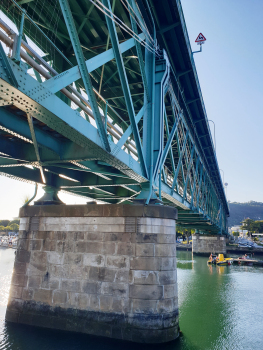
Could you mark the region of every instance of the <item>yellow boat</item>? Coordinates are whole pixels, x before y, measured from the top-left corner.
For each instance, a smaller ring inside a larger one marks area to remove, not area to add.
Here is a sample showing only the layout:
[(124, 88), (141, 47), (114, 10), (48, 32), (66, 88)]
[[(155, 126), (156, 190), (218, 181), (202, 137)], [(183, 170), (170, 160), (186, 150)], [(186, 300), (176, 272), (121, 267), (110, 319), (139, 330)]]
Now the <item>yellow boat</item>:
[(220, 254), (217, 256), (213, 254), (211, 254), (208, 261), (208, 264), (215, 264), (221, 266), (227, 266), (232, 264), (233, 263), (233, 259), (231, 258), (226, 258), (225, 259), (224, 254)]

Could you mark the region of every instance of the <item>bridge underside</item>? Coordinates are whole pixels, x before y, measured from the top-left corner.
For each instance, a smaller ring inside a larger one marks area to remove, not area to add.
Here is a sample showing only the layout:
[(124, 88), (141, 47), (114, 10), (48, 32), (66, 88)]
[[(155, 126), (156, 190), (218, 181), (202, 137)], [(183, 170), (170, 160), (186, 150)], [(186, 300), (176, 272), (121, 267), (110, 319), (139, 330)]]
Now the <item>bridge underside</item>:
[[(63, 191), (103, 203), (131, 203), (138, 198), (144, 202), (159, 202), (179, 208), (177, 224), (185, 228), (196, 229), (214, 234), (227, 233), (227, 217), (229, 213), (194, 63), (181, 8), (180, 1), (165, 0), (161, 2), (150, 0), (150, 6), (144, 1), (63, 1), (41, 1), (22, 2), (20, 8), (14, 1), (4, 0), (0, 6), (1, 11), (17, 26), (18, 30), (4, 16), (0, 23), (0, 54), (2, 65), (0, 69), (0, 169), (1, 175)], [(27, 11), (24, 17), (21, 7)]]

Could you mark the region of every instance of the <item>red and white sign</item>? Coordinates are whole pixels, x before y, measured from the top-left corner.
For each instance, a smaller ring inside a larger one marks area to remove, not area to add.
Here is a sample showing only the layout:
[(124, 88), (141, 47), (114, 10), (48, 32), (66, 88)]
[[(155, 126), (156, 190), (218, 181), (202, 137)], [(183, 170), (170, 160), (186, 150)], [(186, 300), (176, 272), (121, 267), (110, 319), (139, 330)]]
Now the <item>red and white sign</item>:
[(199, 45), (201, 45), (205, 43), (206, 39), (202, 33), (200, 33), (196, 39), (195, 42)]

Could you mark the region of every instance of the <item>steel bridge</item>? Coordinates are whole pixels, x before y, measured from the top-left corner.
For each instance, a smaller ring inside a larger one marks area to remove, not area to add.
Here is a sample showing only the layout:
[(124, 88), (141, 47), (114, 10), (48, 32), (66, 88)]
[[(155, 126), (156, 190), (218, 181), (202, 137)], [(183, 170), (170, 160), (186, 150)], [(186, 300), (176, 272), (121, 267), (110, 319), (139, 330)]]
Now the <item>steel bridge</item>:
[(47, 192), (61, 190), (103, 203), (119, 203), (140, 200), (146, 203), (166, 204), (178, 208), (178, 224), (184, 227), (215, 234), (226, 234), (229, 211), (209, 126), (180, 0), (19, 0), (2, 0), (0, 7), (0, 125), (0, 175), (44, 186)]

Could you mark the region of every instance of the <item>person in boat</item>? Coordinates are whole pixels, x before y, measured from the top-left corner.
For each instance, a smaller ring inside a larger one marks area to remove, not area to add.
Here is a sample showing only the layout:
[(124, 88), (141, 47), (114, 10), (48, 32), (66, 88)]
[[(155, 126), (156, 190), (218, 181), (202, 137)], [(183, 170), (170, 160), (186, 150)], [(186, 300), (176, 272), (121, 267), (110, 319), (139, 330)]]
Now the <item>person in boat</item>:
[(213, 263), (215, 263), (217, 258), (217, 257), (215, 254), (214, 256), (212, 252), (209, 258), (209, 260)]

